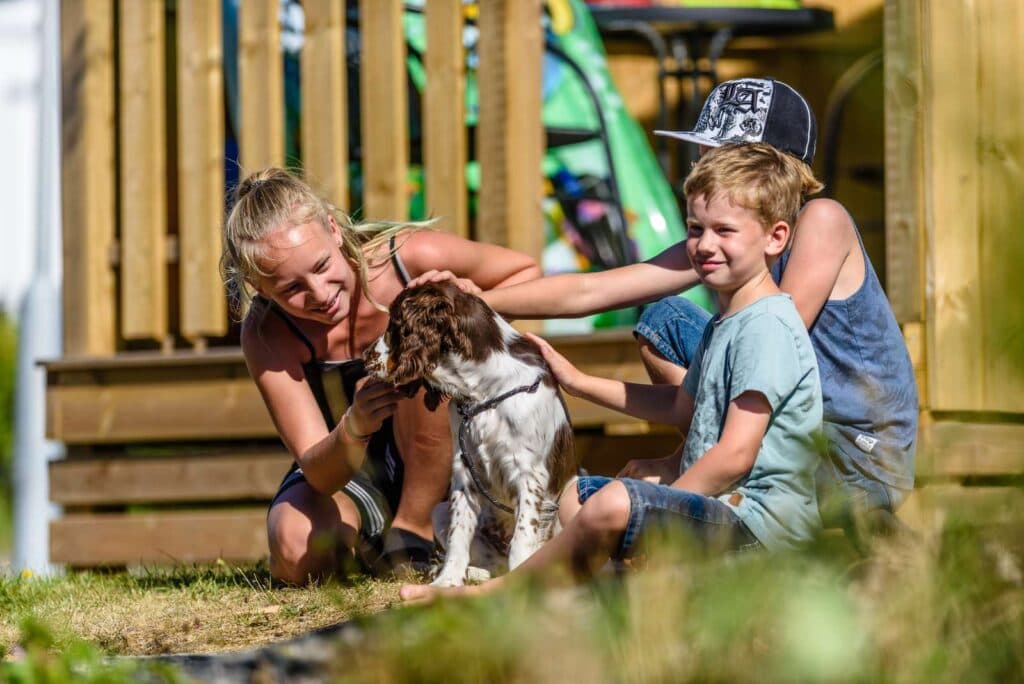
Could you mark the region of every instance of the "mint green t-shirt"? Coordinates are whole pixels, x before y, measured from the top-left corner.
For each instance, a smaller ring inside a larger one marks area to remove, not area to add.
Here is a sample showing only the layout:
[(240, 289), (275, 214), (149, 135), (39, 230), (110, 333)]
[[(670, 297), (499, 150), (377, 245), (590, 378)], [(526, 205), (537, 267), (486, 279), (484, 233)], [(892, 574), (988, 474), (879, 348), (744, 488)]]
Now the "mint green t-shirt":
[(815, 493), (814, 476), (820, 457), (815, 438), (822, 424), (822, 398), (815, 354), (805, 327), (789, 295), (781, 294), (764, 297), (726, 318), (716, 317), (708, 324), (683, 384), (696, 403), (681, 462), (681, 473), (694, 464), (720, 439), (729, 403), (748, 390), (763, 393), (771, 407), (770, 420), (751, 472), (720, 499), (731, 507), (759, 541), (768, 549), (790, 549), (810, 540), (821, 526)]

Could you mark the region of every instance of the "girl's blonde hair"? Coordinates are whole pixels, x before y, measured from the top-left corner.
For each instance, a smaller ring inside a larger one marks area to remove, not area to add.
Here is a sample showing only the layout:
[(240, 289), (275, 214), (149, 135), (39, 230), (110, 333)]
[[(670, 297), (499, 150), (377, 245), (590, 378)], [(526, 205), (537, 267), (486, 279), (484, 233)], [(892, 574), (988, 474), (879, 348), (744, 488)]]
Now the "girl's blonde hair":
[(684, 192), (687, 197), (705, 196), (708, 201), (719, 195), (724, 195), (731, 201), (756, 213), (766, 228), (781, 220), (794, 227), (800, 209), (807, 197), (821, 191), (824, 186), (815, 178), (811, 169), (806, 163), (769, 145), (761, 143), (725, 144), (705, 152), (693, 167), (684, 184)]
[(358, 276), (362, 291), (372, 304), (383, 311), (388, 310), (370, 296), (368, 285), (368, 269), (385, 261), (392, 256), (391, 250), (379, 261), (371, 263), (365, 257), (401, 231), (426, 228), (432, 222), (354, 222), (349, 216), (315, 193), (307, 183), (285, 169), (269, 167), (249, 175), (235, 189), (232, 206), (224, 225), (221, 270), (227, 288), (232, 310), (239, 319), (244, 317), (255, 295), (252, 285), (259, 277), (269, 275), (259, 267), (258, 262), (263, 255), (267, 236), (284, 226), (295, 226), (317, 221), (326, 231), (330, 231), (329, 218), (334, 217), (340, 233), (339, 248)]

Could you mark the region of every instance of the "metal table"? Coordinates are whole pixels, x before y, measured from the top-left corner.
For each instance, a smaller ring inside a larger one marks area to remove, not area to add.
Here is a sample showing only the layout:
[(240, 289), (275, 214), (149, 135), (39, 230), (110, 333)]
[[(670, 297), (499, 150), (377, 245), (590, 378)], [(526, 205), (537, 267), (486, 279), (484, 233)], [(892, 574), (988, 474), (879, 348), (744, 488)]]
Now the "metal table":
[[(733, 38), (745, 36), (772, 36), (801, 34), (834, 29), (832, 10), (816, 8), (774, 9), (736, 7), (606, 6), (591, 6), (590, 11), (600, 32), (605, 36), (638, 38), (647, 44), (658, 61), (658, 111), (656, 127), (660, 129), (686, 129), (691, 127), (708, 92), (718, 83), (717, 63), (727, 45)], [(681, 89), (674, 122), (669, 122), (664, 83), (673, 78)], [(666, 138), (656, 139), (656, 151), (659, 162), (667, 174), (669, 170), (669, 158)], [(688, 146), (679, 146), (679, 162), (693, 161), (697, 152)], [(683, 96), (683, 83), (689, 81), (692, 85), (689, 103)], [(701, 86), (702, 77), (711, 84), (706, 88)]]

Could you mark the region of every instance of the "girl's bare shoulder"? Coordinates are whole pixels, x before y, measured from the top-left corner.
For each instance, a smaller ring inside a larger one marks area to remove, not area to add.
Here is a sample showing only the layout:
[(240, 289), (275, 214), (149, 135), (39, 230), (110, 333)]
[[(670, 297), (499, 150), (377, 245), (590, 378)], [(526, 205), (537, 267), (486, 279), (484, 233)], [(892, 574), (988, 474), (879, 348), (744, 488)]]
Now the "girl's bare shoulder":
[(839, 202), (829, 198), (818, 198), (808, 201), (802, 208), (798, 218), (797, 224), (799, 228), (808, 227), (822, 237), (826, 237), (830, 239), (847, 240), (855, 239), (855, 229), (853, 220), (846, 208)]
[(286, 323), (265, 304), (254, 302), (244, 318), (241, 327), (240, 342), (243, 354), (250, 365), (256, 363), (262, 366), (300, 364), (308, 360), (309, 351), (293, 331), (289, 329)]

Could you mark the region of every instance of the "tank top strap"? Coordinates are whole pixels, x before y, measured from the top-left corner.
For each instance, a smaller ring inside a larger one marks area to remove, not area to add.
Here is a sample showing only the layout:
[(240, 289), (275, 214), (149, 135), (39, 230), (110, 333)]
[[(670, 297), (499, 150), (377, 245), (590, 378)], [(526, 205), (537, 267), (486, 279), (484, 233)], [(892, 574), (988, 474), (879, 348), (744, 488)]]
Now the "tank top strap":
[(299, 328), (297, 324), (287, 313), (282, 310), (272, 301), (261, 297), (257, 297), (258, 301), (280, 318), (293, 333), (306, 347), (310, 354), (310, 362), (315, 362), (318, 360), (316, 351), (314, 346), (306, 334)]
[(412, 279), (409, 274), (397, 251), (395, 243), (396, 239), (396, 236), (392, 235), (389, 241), (389, 246), (391, 254), (391, 258), (395, 268), (403, 285), (407, 285)]

